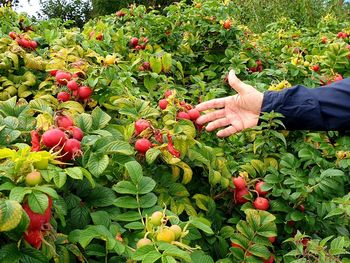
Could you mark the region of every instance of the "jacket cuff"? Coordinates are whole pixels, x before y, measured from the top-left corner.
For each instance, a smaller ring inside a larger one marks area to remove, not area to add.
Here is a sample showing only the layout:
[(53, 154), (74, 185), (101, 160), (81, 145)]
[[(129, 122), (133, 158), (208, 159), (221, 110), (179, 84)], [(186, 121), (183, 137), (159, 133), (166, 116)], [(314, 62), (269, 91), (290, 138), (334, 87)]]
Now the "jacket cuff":
[(324, 130), (325, 128), (323, 117), (321, 111), (319, 102), (316, 96), (308, 89), (300, 85), (298, 85), (291, 88), (285, 89), (281, 91), (269, 91), (265, 92), (261, 112), (269, 112), (274, 111), (282, 114), (285, 118), (281, 119), (287, 130)]

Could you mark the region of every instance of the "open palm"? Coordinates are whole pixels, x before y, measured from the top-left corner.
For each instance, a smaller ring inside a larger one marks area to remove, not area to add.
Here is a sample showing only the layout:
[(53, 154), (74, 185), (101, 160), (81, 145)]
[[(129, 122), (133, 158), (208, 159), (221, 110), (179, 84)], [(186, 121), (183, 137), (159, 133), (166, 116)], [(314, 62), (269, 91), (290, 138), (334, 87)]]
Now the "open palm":
[(243, 130), (257, 125), (258, 123), (260, 113), (263, 99), (263, 94), (251, 86), (240, 81), (236, 76), (232, 69), (229, 74), (228, 79), (230, 86), (237, 91), (238, 94), (222, 98), (210, 100), (211, 101), (204, 102), (196, 106), (196, 109), (200, 111), (213, 110), (209, 112), (197, 119), (197, 123), (201, 125), (207, 123), (206, 130), (211, 131), (221, 128), (221, 130), (217, 132), (217, 136), (222, 137), (226, 137)]

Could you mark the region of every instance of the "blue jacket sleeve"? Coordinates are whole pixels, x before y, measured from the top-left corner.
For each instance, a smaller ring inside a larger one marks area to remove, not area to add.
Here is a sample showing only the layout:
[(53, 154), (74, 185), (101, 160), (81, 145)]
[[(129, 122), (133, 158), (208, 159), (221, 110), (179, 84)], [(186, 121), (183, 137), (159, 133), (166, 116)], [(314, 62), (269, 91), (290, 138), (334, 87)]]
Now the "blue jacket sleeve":
[(273, 111), (281, 113), (285, 116), (282, 120), (287, 130), (350, 130), (350, 78), (349, 78), (335, 82), (329, 85), (311, 89), (298, 85), (278, 92), (272, 91), (265, 92), (261, 112), (269, 112)]

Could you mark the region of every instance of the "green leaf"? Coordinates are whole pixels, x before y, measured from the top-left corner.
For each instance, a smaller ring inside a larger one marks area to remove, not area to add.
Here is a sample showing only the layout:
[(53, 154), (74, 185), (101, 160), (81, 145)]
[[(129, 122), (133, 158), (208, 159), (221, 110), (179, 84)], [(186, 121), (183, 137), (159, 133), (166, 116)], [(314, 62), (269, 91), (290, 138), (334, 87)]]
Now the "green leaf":
[(78, 167), (74, 167), (70, 168), (66, 168), (65, 171), (70, 177), (74, 179), (81, 180), (83, 179), (83, 174), (80, 168)]
[(152, 70), (152, 72), (159, 74), (160, 73), (162, 69), (162, 65), (161, 58), (159, 57), (154, 56), (150, 58), (150, 66)]
[(200, 251), (196, 251), (192, 253), (191, 254), (191, 262), (194, 263), (214, 263), (214, 261), (209, 255), (205, 255), (204, 252)]
[(249, 252), (253, 254), (253, 255), (258, 257), (263, 258), (266, 260), (269, 258), (271, 253), (270, 252), (266, 247), (258, 244), (255, 244), (248, 248), (248, 250)]
[(136, 185), (138, 193), (141, 194), (146, 194), (152, 191), (156, 185), (156, 183), (152, 178), (148, 177), (142, 177), (142, 178), (139, 183), (139, 184)]
[(11, 200), (0, 200), (0, 232), (10, 231), (11, 230), (15, 228), (20, 224), (23, 212), (22, 207), (17, 201)]
[(142, 178), (143, 178), (143, 174), (141, 165), (136, 161), (131, 161), (127, 163), (126, 162), (125, 166), (128, 173), (132, 181), (135, 185), (139, 184)]
[(22, 256), (22, 254), (18, 249), (15, 243), (10, 243), (12, 244), (5, 244), (1, 246), (0, 251), (0, 262), (5, 263), (18, 263)]
[(162, 67), (164, 72), (166, 73), (170, 71), (171, 70), (172, 62), (172, 55), (169, 53), (165, 53), (162, 57)]
[(126, 142), (118, 140), (119, 141), (114, 141), (101, 148), (101, 150), (100, 151), (105, 154), (114, 154), (118, 153), (121, 154), (130, 155), (134, 154), (134, 150), (131, 146), (131, 145)]
[(108, 166), (109, 162), (109, 158), (108, 155), (104, 155), (93, 153), (92, 153), (89, 158), (87, 166), (89, 170), (94, 176), (98, 176), (102, 174)]
[(116, 197), (116, 196), (113, 190), (107, 187), (97, 187), (95, 188), (90, 190), (88, 197), (89, 198), (85, 201), (91, 206), (96, 207), (106, 207), (112, 205)]
[(42, 192), (33, 191), (28, 197), (28, 202), (29, 206), (33, 212), (41, 214), (43, 214), (48, 207), (49, 203), (49, 200), (46, 194), (40, 193)]
[(95, 107), (91, 114), (92, 118), (92, 129), (98, 130), (103, 128), (108, 124), (111, 119), (111, 118), (108, 114), (104, 112), (98, 107)]
[(111, 216), (111, 219), (118, 221), (130, 222), (140, 220), (140, 214), (138, 212), (134, 211), (127, 211), (127, 212)]
[(83, 228), (87, 226), (90, 221), (90, 212), (88, 208), (84, 205), (79, 205), (71, 210), (70, 215), (70, 222), (73, 228)]
[(147, 263), (152, 263), (157, 261), (162, 255), (163, 254), (161, 254), (157, 251), (151, 251), (147, 253), (144, 257), (142, 261), (142, 262)]
[(214, 234), (213, 230), (210, 228), (210, 224), (206, 219), (202, 218), (195, 217), (191, 216), (190, 219), (190, 223), (195, 227), (210, 235)]
[(84, 112), (84, 108), (81, 103), (75, 101), (69, 100), (70, 101), (62, 102), (59, 105), (59, 109), (67, 109), (71, 111), (75, 111), (80, 114)]
[(243, 235), (247, 238), (249, 239), (253, 239), (254, 235), (254, 231), (248, 223), (242, 220), (236, 225), (237, 230)]
[(35, 190), (40, 191), (47, 194), (52, 197), (52, 198), (57, 199), (59, 196), (56, 191), (52, 188), (48, 186), (44, 185), (39, 185), (35, 187)]
[(137, 202), (136, 198), (129, 196), (124, 196), (116, 199), (113, 204), (118, 207), (124, 208), (135, 209), (139, 207), (138, 203)]
[(42, 253), (38, 250), (33, 248), (25, 248), (21, 250), (23, 256), (21, 261), (25, 263), (45, 263), (49, 262), (49, 259)]
[(55, 184), (58, 188), (62, 188), (65, 184), (67, 179), (67, 177), (66, 173), (62, 172), (57, 172), (55, 171), (53, 175), (53, 179)]
[(159, 250), (164, 250), (162, 255), (166, 255), (175, 257), (181, 259), (186, 262), (191, 262), (191, 259), (189, 253), (186, 252), (173, 245), (164, 242), (160, 242), (159, 246), (158, 247)]
[(295, 211), (291, 213), (290, 216), (291, 220), (295, 221), (299, 221), (303, 219), (305, 217), (304, 213), (303, 213), (300, 211)]
[(149, 208), (154, 206), (157, 202), (157, 196), (153, 193), (149, 193), (141, 197), (139, 203), (140, 201), (140, 207), (143, 208)]
[(133, 257), (132, 255), (133, 260), (137, 260), (138, 261), (143, 260), (144, 257), (149, 253), (153, 251), (155, 251), (157, 252), (156, 248), (152, 245), (147, 245), (137, 249), (136, 251), (133, 255)]
[(111, 221), (109, 215), (106, 211), (98, 211), (90, 214), (93, 222), (96, 225), (102, 225), (106, 227), (107, 228), (109, 228)]
[(157, 158), (161, 152), (159, 149), (155, 148), (153, 148), (149, 149), (146, 153), (146, 160), (148, 164), (152, 164)]
[(116, 184), (111, 188), (118, 193), (123, 194), (129, 194), (136, 195), (138, 192), (136, 186), (132, 183), (128, 181), (121, 181)]
[(76, 125), (80, 128), (85, 132), (90, 131), (92, 127), (92, 119), (91, 115), (84, 113), (80, 114), (78, 114), (75, 120), (76, 120)]
[(126, 228), (136, 230), (142, 230), (146, 227), (140, 222), (133, 222), (129, 223), (125, 225), (124, 224), (124, 228)]
[(32, 192), (32, 191), (33, 190), (22, 187), (14, 187), (10, 192), (9, 199), (12, 200), (19, 202), (22, 202), (24, 198), (24, 196)]

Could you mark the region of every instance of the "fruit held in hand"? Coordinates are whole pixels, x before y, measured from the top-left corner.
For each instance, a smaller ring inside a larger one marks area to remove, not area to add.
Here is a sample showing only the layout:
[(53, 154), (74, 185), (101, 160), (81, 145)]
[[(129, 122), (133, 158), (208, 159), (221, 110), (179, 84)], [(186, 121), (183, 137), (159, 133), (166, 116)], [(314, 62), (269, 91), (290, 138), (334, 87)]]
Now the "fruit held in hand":
[(144, 154), (152, 147), (152, 143), (147, 139), (138, 139), (135, 143), (135, 150), (142, 154)]
[(152, 244), (152, 241), (150, 239), (146, 238), (141, 238), (143, 239), (140, 239), (137, 243), (136, 247), (139, 248), (143, 247), (143, 246)]
[(162, 230), (158, 233), (156, 239), (158, 240), (156, 241), (161, 241), (165, 242), (170, 243), (173, 241), (175, 241), (175, 236), (174, 232), (168, 229), (164, 229)]
[(42, 142), (46, 147), (51, 148), (58, 145), (63, 145), (67, 138), (65, 133), (59, 129), (52, 129), (45, 132), (42, 137)]
[(240, 177), (233, 178), (232, 180), (234, 185), (237, 190), (240, 190), (246, 188), (246, 183), (244, 178), (240, 176)]
[(150, 218), (150, 222), (153, 226), (157, 226), (161, 225), (161, 224), (163, 217), (163, 213), (159, 211), (157, 211), (153, 213)]
[(256, 209), (263, 210), (267, 210), (269, 207), (269, 202), (266, 198), (262, 197), (257, 197), (259, 198), (256, 198), (254, 202), (253, 203), (253, 204)]
[(145, 130), (150, 127), (151, 127), (151, 125), (149, 121), (144, 119), (140, 119), (136, 121), (134, 127), (135, 127), (135, 131), (136, 135), (138, 135)]
[(188, 113), (184, 112), (180, 112), (177, 114), (177, 118), (178, 120), (181, 119), (185, 119), (190, 120), (190, 117)]
[(200, 112), (196, 109), (192, 109), (188, 111), (188, 114), (191, 120), (193, 121), (197, 120), (200, 116)]

